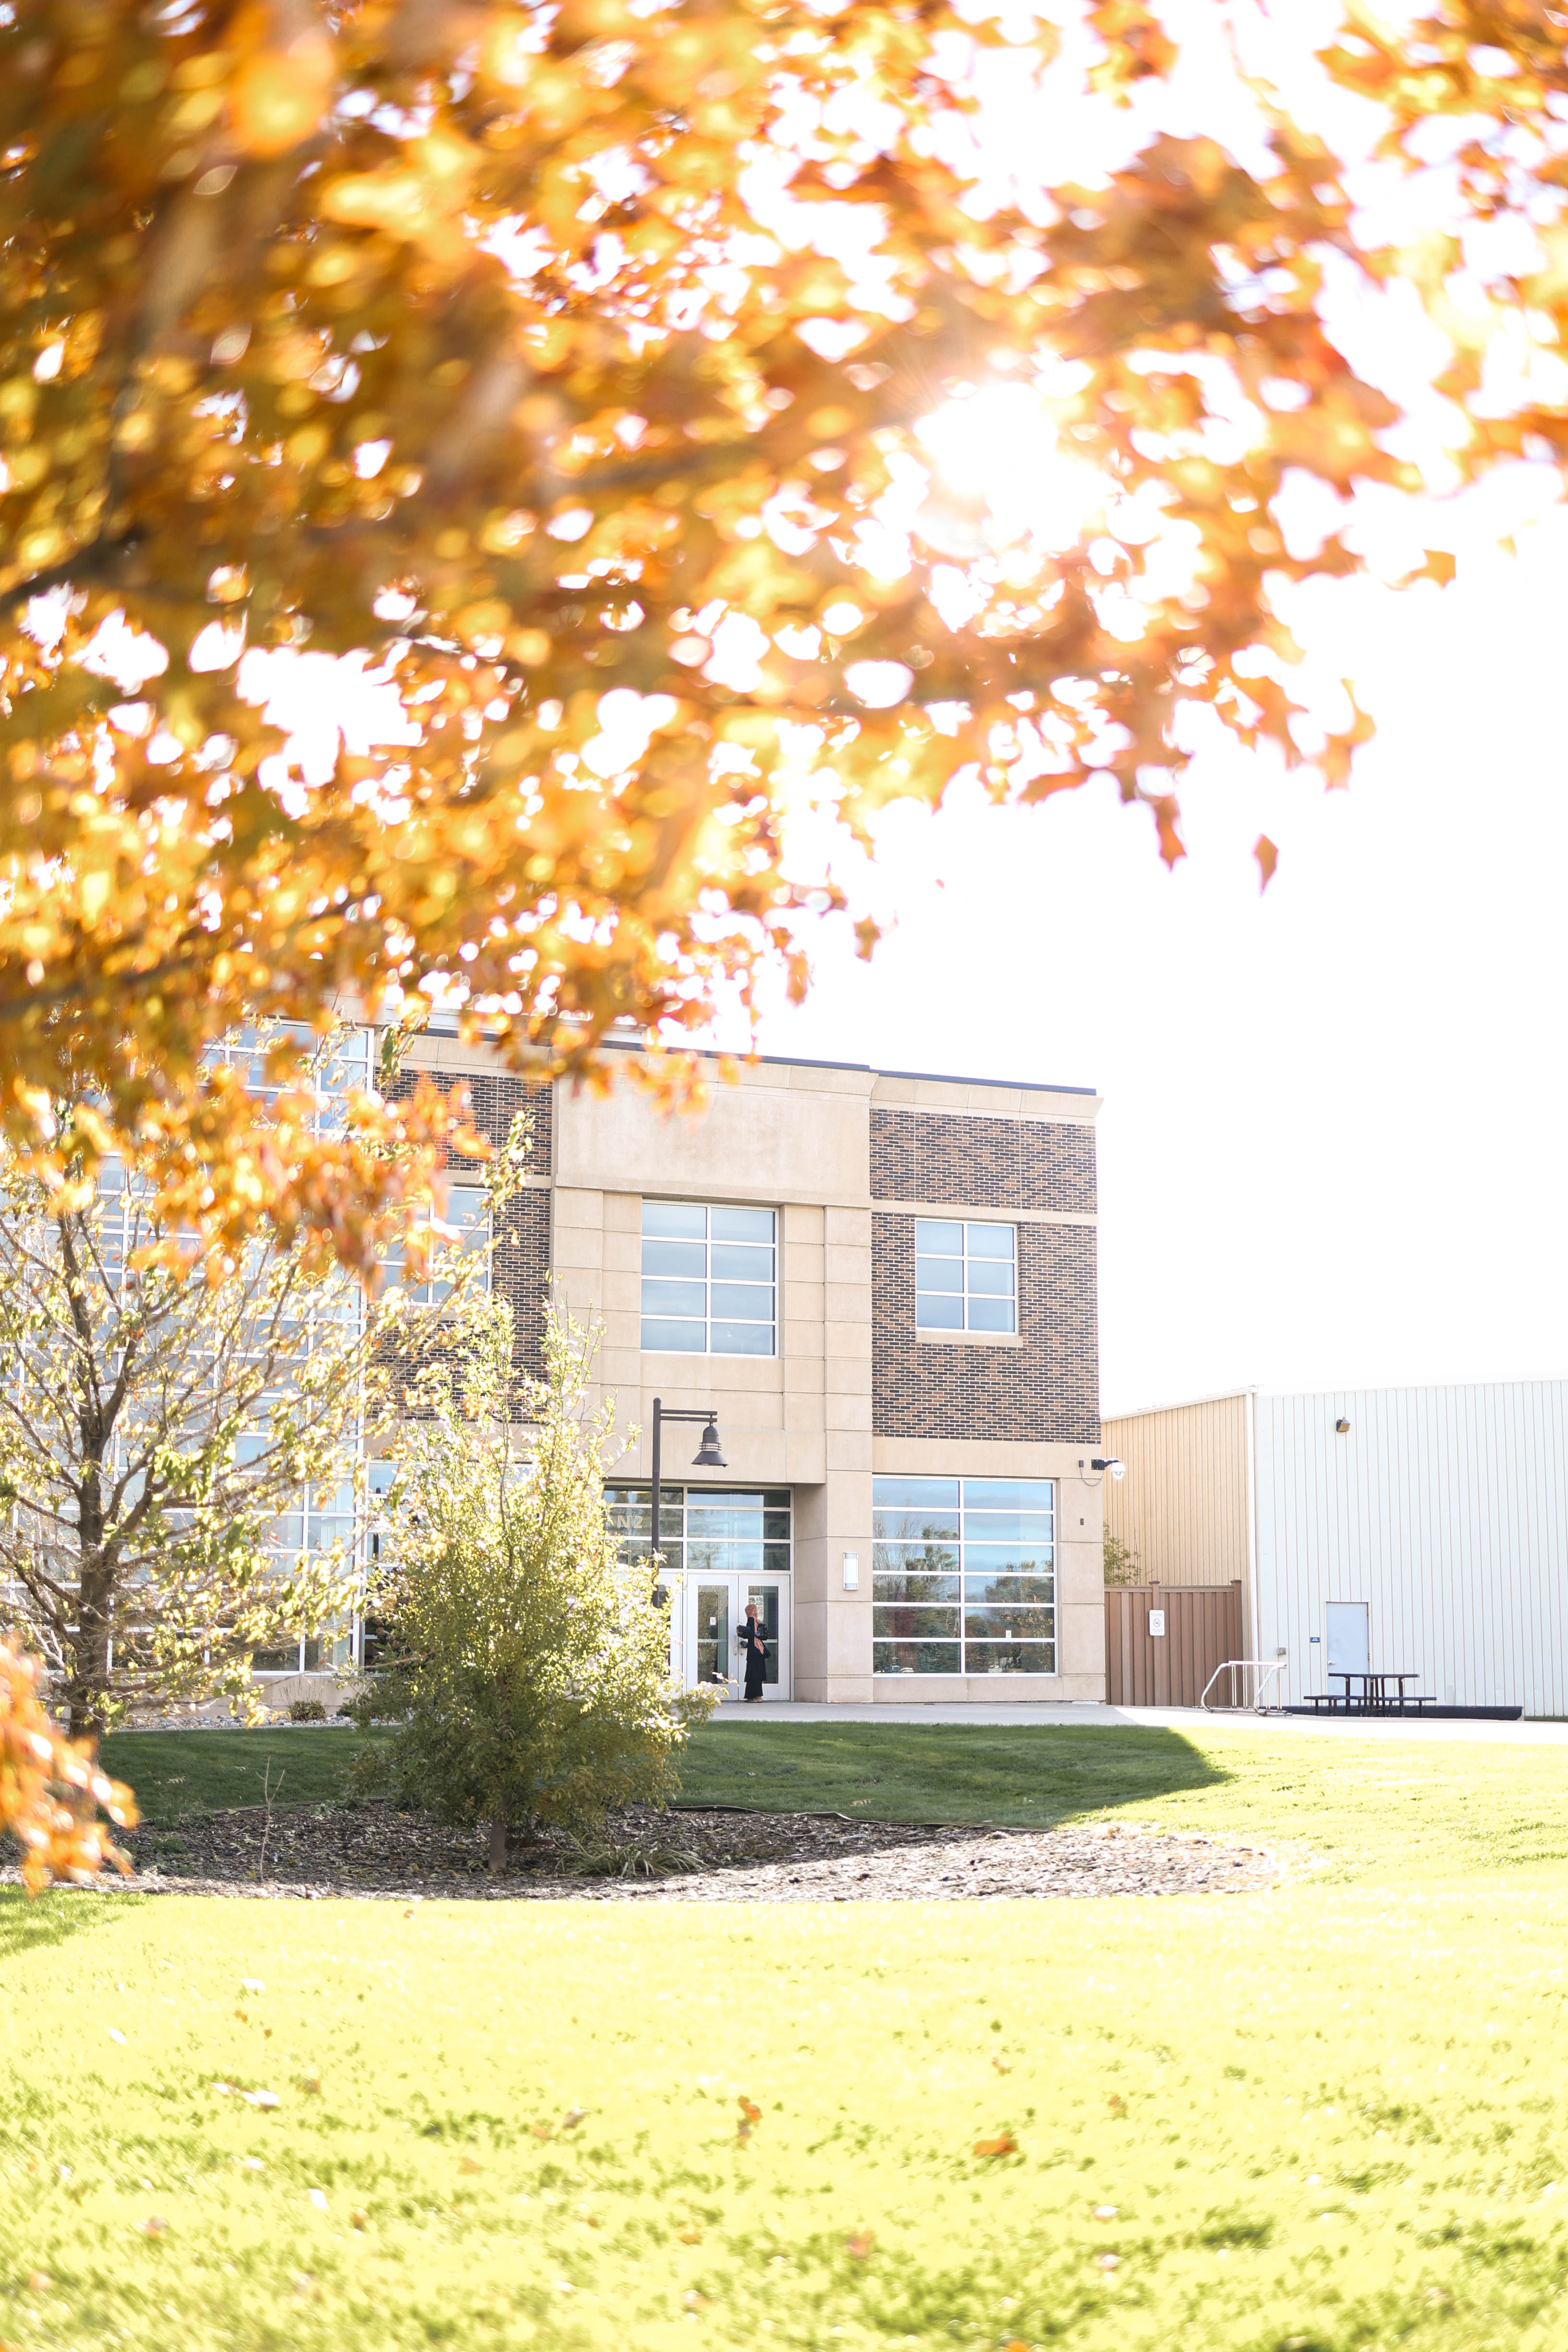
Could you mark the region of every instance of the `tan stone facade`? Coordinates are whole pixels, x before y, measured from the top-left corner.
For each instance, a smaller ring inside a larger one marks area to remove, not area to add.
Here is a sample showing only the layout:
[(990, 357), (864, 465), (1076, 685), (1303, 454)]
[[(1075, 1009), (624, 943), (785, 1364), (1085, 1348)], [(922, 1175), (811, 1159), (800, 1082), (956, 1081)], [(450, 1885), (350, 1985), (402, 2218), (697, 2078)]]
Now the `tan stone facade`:
[[(793, 1696), (809, 1700), (1100, 1699), (1104, 1688), (1099, 1485), (1080, 1468), (1099, 1447), (1093, 1281), (1093, 1096), (880, 1074), (860, 1067), (764, 1061), (743, 1066), (734, 1086), (715, 1079), (701, 1116), (663, 1118), (629, 1081), (603, 1094), (560, 1086), (538, 1118), (530, 1189), (549, 1197), (549, 1261), (558, 1299), (603, 1329), (598, 1370), (623, 1426), (648, 1429), (655, 1395), (668, 1406), (716, 1408), (727, 1467), (707, 1486), (790, 1489), (794, 1538), (789, 1614)], [(1056, 1674), (875, 1675), (873, 1669), (873, 1480), (893, 1475), (1055, 1481)], [(770, 1208), (778, 1217), (777, 1338), (770, 1356), (643, 1349), (643, 1200)], [(1018, 1221), (1019, 1332), (915, 1337), (912, 1284), (888, 1282), (888, 1257), (912, 1250), (912, 1218), (925, 1213)], [(410, 1058), (445, 1075), (472, 1074), (483, 1124), (498, 1134), (525, 1093), (479, 1051), (427, 1037)], [(706, 1480), (688, 1466), (697, 1432), (666, 1435), (664, 1477), (696, 1488)], [(524, 1288), (537, 1277), (538, 1247), (520, 1244), (513, 1258)], [(621, 1465), (629, 1481), (649, 1476), (647, 1434)], [(844, 1590), (844, 1555), (860, 1562), (859, 1590)], [(531, 1328), (530, 1301), (519, 1294), (513, 1307)]]

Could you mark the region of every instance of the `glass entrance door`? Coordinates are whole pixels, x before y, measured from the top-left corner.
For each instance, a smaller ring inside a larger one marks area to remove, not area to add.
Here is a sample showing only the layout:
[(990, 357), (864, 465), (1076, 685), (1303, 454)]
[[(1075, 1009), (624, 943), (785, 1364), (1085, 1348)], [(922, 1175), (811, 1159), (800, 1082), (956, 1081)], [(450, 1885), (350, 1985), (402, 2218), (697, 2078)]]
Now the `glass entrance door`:
[(765, 1645), (761, 1698), (765, 1703), (790, 1696), (789, 1580), (769, 1575), (718, 1574), (695, 1570), (690, 1576), (682, 1593), (683, 1636), (680, 1656), (681, 1677), (688, 1685), (717, 1685), (723, 1700), (743, 1699), (746, 1654), (739, 1637), (749, 1603), (755, 1606)]
[[(716, 1685), (726, 1697), (741, 1698), (744, 1687), (744, 1655), (737, 1638), (749, 1602), (755, 1601), (766, 1645), (762, 1698), (771, 1701), (791, 1696), (790, 1624), (791, 1498), (788, 1488), (663, 1487), (659, 1544), (672, 1600), (672, 1666), (682, 1685)], [(629, 1564), (646, 1558), (652, 1548), (651, 1499), (646, 1487), (611, 1486), (606, 1496), (622, 1558)]]

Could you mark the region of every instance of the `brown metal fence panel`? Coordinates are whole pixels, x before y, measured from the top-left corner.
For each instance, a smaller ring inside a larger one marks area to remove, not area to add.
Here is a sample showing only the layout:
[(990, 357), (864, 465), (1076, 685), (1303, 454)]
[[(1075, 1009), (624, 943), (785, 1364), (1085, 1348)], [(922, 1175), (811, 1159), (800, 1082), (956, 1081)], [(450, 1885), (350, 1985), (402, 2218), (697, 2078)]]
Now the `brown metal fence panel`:
[[(1107, 1698), (1112, 1705), (1136, 1706), (1197, 1706), (1217, 1667), (1243, 1656), (1241, 1586), (1239, 1580), (1222, 1587), (1147, 1585), (1106, 1588)], [(1233, 1706), (1244, 1703), (1241, 1676), (1229, 1676), (1217, 1686), (1210, 1704)], [(1165, 1635), (1150, 1635), (1148, 1626), (1150, 1611), (1165, 1611)]]

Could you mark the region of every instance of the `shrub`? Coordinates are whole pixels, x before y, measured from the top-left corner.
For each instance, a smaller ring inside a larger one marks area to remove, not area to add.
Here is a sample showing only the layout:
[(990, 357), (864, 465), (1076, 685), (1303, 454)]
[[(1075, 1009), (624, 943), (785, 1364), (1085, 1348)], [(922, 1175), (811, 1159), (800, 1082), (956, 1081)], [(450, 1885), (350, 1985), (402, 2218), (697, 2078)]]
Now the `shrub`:
[(328, 1720), (326, 1708), (322, 1701), (311, 1699), (295, 1699), (288, 1706), (287, 1713), (289, 1721), (295, 1723), (324, 1723)]
[(1137, 1584), (1142, 1579), (1140, 1564), (1134, 1549), (1107, 1529), (1103, 1538), (1103, 1583), (1107, 1586), (1122, 1586)]
[(652, 1562), (622, 1568), (605, 1511), (604, 1481), (613, 1402), (585, 1421), (585, 1396), (596, 1340), (554, 1310), (546, 1318), (544, 1380), (518, 1380), (513, 1367), (510, 1310), (496, 1297), (477, 1312), (451, 1360), (423, 1374), (401, 1435), (402, 1466), (389, 1499), (391, 1563), (365, 1600), (380, 1628), (377, 1675), (353, 1709), (362, 1728), (378, 1720), (396, 1726), (390, 1744), (356, 1759), (357, 1782), (455, 1822), (489, 1822), (491, 1868), (503, 1864), (509, 1828), (532, 1837), (544, 1826), (598, 1831), (609, 1808), (639, 1799), (662, 1807), (678, 1786), (674, 1762), (690, 1723), (711, 1710), (712, 1693), (678, 1693), (671, 1684), (667, 1608), (654, 1600)]

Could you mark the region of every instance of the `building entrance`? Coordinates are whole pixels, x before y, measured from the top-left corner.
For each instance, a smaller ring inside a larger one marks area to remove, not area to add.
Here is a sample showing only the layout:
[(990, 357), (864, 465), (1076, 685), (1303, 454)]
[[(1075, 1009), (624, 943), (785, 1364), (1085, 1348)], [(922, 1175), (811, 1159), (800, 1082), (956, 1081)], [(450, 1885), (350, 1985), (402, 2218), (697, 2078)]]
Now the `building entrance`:
[(766, 1644), (762, 1696), (764, 1703), (790, 1696), (789, 1585), (782, 1578), (701, 1574), (692, 1576), (683, 1594), (685, 1625), (681, 1664), (685, 1685), (717, 1685), (724, 1698), (740, 1699), (744, 1689), (745, 1654), (740, 1637), (748, 1602), (755, 1605)]
[[(672, 1669), (683, 1686), (716, 1685), (726, 1700), (743, 1696), (745, 1659), (738, 1637), (748, 1602), (755, 1602), (766, 1645), (763, 1701), (788, 1700), (791, 1696), (791, 1498), (789, 1489), (684, 1488), (662, 1488), (660, 1543), (671, 1607)], [(647, 1488), (612, 1487), (608, 1498), (622, 1556), (628, 1562), (646, 1555), (651, 1548), (650, 1497)]]

